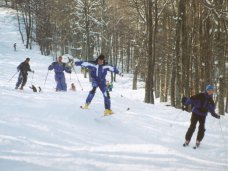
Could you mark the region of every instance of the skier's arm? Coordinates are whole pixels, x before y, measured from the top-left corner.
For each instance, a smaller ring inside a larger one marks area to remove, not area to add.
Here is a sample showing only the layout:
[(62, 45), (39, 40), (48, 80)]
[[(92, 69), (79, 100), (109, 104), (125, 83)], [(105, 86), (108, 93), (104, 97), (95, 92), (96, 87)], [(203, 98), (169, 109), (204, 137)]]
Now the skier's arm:
[(86, 68), (91, 69), (95, 67), (95, 65), (88, 62), (80, 61), (79, 61), (75, 62), (76, 67), (77, 66), (81, 66)]
[(33, 72), (30, 67), (30, 64), (28, 67), (28, 71)]
[(84, 63), (84, 61), (76, 61), (75, 64), (77, 66), (82, 66), (82, 63)]
[(54, 61), (48, 68), (48, 70), (53, 70), (54, 68)]
[(212, 116), (218, 119), (220, 119), (220, 115), (219, 115), (215, 113), (211, 113)]
[(215, 110), (215, 106), (214, 102), (213, 102), (209, 104), (208, 109), (212, 116), (218, 119), (220, 119), (220, 115), (216, 114)]
[(68, 73), (71, 73), (71, 69), (67, 67), (65, 67), (65, 71)]
[(185, 106), (189, 106), (187, 105), (193, 104), (193, 102), (191, 98), (183, 97), (182, 100), (182, 104)]
[(110, 65), (106, 65), (108, 66), (104, 66), (103, 68), (109, 70), (107, 71), (114, 72), (115, 74), (119, 74), (119, 70), (117, 68)]
[(71, 69), (68, 67), (67, 66), (64, 62), (64, 69), (67, 73), (71, 73)]
[(191, 98), (187, 99), (187, 100), (185, 104), (187, 106), (193, 104), (193, 100)]
[(22, 70), (21, 69), (21, 67), (23, 63), (21, 63), (17, 68), (18, 71)]

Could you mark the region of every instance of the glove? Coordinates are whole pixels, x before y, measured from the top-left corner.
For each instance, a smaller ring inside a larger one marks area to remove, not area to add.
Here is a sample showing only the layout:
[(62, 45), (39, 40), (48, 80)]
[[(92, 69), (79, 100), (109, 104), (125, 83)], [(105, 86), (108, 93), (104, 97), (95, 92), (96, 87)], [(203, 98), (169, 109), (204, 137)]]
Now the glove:
[(123, 77), (123, 74), (121, 73), (118, 74), (122, 77)]
[(70, 69), (73, 68), (74, 65), (73, 64), (68, 62), (66, 65), (66, 67)]
[(30, 72), (32, 72), (34, 75), (35, 71), (34, 70)]
[(185, 105), (187, 101), (187, 97), (182, 97), (182, 104)]

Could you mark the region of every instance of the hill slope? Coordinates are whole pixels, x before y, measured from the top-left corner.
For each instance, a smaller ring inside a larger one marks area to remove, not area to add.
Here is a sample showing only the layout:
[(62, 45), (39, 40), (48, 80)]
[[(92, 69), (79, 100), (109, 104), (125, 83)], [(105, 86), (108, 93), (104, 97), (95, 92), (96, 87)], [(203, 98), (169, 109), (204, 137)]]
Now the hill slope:
[[(187, 171), (197, 170), (218, 171), (224, 171), (228, 170), (228, 146), (224, 143), (228, 142), (228, 117), (222, 117), (221, 122), (225, 142), (222, 136), (218, 120), (208, 116), (206, 125), (207, 129), (205, 138), (200, 149), (194, 150), (191, 147), (194, 143), (189, 147), (183, 149), (182, 144), (184, 140), (185, 133), (189, 125), (190, 114), (161, 104), (152, 105), (143, 103), (143, 97), (144, 93), (143, 89), (135, 91), (131, 90), (131, 77), (118, 78), (118, 82), (114, 86), (114, 90), (111, 94), (112, 100), (112, 104), (115, 115), (107, 117), (102, 117), (103, 109), (103, 101), (102, 94), (98, 91), (89, 110), (81, 110), (79, 106), (83, 104), (91, 87), (89, 82), (81, 74), (77, 74), (83, 85), (84, 91), (80, 90), (75, 74), (70, 75), (66, 73), (66, 78), (68, 85), (73, 81), (77, 86), (78, 92), (56, 93), (54, 90), (55, 84), (53, 72), (48, 73), (47, 69), (48, 65), (52, 62), (52, 57), (41, 56), (38, 49), (31, 50), (26, 50), (21, 43), (20, 36), (17, 30), (17, 24), (14, 11), (4, 8), (0, 8), (0, 35), (1, 39), (0, 44), (0, 99), (1, 104), (0, 113), (0, 169), (6, 171), (74, 171), (78, 170), (87, 171), (107, 171), (136, 171), (140, 170), (149, 171), (153, 170), (166, 171), (172, 171), (176, 170)], [(35, 70), (33, 84), (43, 87), (43, 93), (34, 93), (28, 88), (31, 84), (32, 79), (32, 75), (30, 72), (27, 84), (24, 91), (14, 90), (15, 84), (17, 80), (17, 74), (9, 83), (8, 81), (16, 71), (17, 65), (27, 57), (31, 58), (30, 67)], [(16, 41), (18, 51), (13, 52), (13, 45)], [(44, 88), (44, 81), (47, 73), (48, 79)]]

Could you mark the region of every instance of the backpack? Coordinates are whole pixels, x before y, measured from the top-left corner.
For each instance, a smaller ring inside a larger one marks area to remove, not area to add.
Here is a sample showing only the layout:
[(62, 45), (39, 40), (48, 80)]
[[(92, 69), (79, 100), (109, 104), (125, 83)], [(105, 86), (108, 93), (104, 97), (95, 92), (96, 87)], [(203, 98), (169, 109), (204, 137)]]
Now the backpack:
[(207, 109), (208, 104), (210, 104), (214, 105), (214, 102), (211, 96), (208, 100), (207, 102), (206, 100), (205, 93), (200, 93), (196, 95), (191, 97), (194, 101), (195, 98), (195, 100), (199, 99), (201, 103), (201, 107), (197, 109), (199, 110), (199, 111), (203, 113), (207, 113), (208, 111), (208, 107)]

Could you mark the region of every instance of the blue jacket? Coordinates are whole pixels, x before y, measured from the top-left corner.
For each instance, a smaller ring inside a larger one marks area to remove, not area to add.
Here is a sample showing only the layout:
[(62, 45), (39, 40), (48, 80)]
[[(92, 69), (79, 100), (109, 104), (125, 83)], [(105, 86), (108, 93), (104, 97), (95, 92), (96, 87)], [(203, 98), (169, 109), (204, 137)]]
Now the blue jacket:
[(53, 68), (56, 74), (63, 73), (63, 71), (66, 71), (67, 73), (71, 73), (71, 71), (68, 67), (67, 68), (65, 63), (64, 63), (53, 62), (48, 68), (48, 70), (53, 70)]
[(210, 112), (212, 116), (217, 117), (217, 114), (215, 112), (215, 104), (213, 100), (212, 96), (208, 95), (208, 93), (206, 92), (202, 93), (200, 93), (193, 96), (186, 100), (186, 102), (184, 102), (184, 105), (191, 105), (193, 106), (192, 111), (192, 112), (201, 116), (207, 116), (208, 111)]
[(75, 62), (76, 67), (77, 66), (80, 66), (90, 69), (91, 73), (91, 75), (92, 79), (98, 82), (105, 82), (106, 84), (106, 76), (108, 71), (113, 72), (116, 74), (120, 73), (119, 72), (117, 68), (110, 65), (106, 65), (106, 64), (104, 65), (94, 64), (87, 62), (79, 61), (81, 62)]

